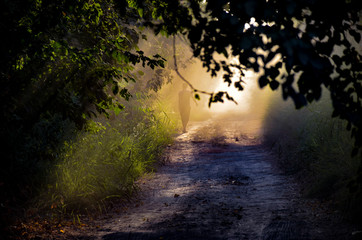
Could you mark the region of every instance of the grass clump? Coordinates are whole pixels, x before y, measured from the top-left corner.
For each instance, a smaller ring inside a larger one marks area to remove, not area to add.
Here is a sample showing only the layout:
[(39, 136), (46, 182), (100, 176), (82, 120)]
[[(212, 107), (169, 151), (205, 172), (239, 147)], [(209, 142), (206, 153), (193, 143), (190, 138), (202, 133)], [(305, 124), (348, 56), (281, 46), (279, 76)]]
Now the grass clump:
[(40, 207), (51, 208), (55, 214), (79, 213), (102, 211), (105, 207), (105, 202), (110, 198), (129, 199), (137, 189), (136, 180), (145, 173), (153, 170), (155, 165), (160, 160), (164, 149), (172, 141), (174, 125), (164, 113), (159, 113), (139, 107), (130, 108), (118, 116), (113, 116), (113, 120), (98, 119), (90, 121), (85, 129), (79, 133), (74, 141), (65, 142), (58, 164), (49, 174), (47, 189), (41, 198)]

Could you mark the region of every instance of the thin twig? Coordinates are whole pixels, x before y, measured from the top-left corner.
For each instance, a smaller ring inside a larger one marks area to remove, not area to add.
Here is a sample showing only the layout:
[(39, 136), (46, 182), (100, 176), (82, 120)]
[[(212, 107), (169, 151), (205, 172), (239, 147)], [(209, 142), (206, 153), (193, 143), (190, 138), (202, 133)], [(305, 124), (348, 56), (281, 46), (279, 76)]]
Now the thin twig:
[(174, 56), (174, 60), (175, 70), (177, 74), (181, 79), (182, 80), (195, 92), (196, 92), (213, 96), (214, 93), (212, 93), (196, 89), (197, 88), (194, 88), (192, 84), (182, 76), (178, 69), (176, 54), (176, 38), (174, 34), (173, 41), (173, 46)]
[[(203, 94), (210, 95), (209, 108), (212, 102), (215, 102), (214, 98), (215, 94), (214, 92), (209, 92), (201, 90), (194, 88), (192, 84), (182, 76), (178, 69), (176, 54), (176, 38), (174, 34), (173, 38), (173, 42), (174, 60), (175, 70), (177, 74), (195, 93), (199, 93)], [(221, 93), (225, 94), (227, 99), (230, 101), (234, 102), (235, 104), (239, 104), (225, 91), (221, 91), (217, 94)], [(222, 102), (224, 101), (222, 100), (218, 100)]]

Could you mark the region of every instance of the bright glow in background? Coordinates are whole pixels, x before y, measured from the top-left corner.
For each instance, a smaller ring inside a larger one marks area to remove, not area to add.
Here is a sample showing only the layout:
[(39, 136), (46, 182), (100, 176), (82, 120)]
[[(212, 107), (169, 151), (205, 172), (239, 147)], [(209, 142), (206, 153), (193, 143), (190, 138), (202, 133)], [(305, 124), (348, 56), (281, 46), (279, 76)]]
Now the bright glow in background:
[(234, 87), (234, 82), (239, 81), (240, 73), (235, 73), (232, 79), (232, 83), (229, 88), (228, 84), (222, 81), (224, 80), (220, 76), (218, 80), (220, 83), (215, 87), (215, 92), (224, 91), (228, 92), (229, 95), (234, 98), (234, 99), (238, 104), (233, 103), (235, 102), (230, 101), (225, 97), (224, 103), (213, 103), (210, 110), (214, 113), (225, 113), (231, 111), (235, 111), (241, 114), (248, 112), (250, 109), (250, 103), (252, 99), (252, 90), (256, 88), (257, 76), (254, 72), (250, 71), (245, 71), (244, 83), (243, 85), (245, 90), (241, 91)]

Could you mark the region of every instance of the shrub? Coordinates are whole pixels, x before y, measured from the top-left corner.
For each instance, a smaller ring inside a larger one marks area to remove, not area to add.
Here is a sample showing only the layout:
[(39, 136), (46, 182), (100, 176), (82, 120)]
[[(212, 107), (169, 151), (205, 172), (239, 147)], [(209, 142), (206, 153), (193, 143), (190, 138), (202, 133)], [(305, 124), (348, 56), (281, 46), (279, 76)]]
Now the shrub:
[(278, 154), (280, 164), (287, 172), (292, 173), (302, 172), (304, 182), (306, 186), (305, 195), (311, 197), (317, 197), (323, 199), (331, 200), (339, 206), (350, 213), (356, 212), (358, 202), (356, 197), (362, 200), (360, 196), (349, 191), (349, 184), (356, 175), (360, 162), (360, 156), (352, 157), (353, 141), (350, 136), (350, 132), (346, 130), (346, 123), (339, 119), (331, 118), (332, 112), (331, 105), (329, 99), (325, 98), (318, 102), (298, 111), (290, 104), (276, 100), (273, 101), (265, 118), (264, 141)]
[(40, 205), (44, 208), (51, 208), (57, 213), (85, 212), (91, 210), (102, 210), (105, 200), (114, 198), (127, 199), (137, 190), (136, 180), (145, 173), (154, 170), (154, 165), (160, 159), (164, 149), (172, 140), (174, 126), (169, 118), (163, 113), (157, 113), (149, 108), (132, 106), (111, 121), (100, 118), (90, 121), (85, 129), (79, 133), (74, 141), (66, 141), (58, 164), (49, 172), (49, 176), (47, 189), (40, 199)]

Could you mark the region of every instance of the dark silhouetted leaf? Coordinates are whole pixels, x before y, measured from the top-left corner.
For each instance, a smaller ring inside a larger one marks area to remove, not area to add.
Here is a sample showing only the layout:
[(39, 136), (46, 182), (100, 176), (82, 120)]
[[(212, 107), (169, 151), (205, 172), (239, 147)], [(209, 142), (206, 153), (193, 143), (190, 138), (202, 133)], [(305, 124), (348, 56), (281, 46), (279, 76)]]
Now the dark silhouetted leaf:
[(280, 85), (278, 81), (274, 80), (272, 80), (269, 84), (269, 85), (272, 90), (276, 90), (279, 86)]
[(242, 86), (240, 81), (234, 83), (235, 88), (236, 88), (240, 91), (242, 91), (244, 89), (243, 86)]
[(269, 81), (266, 76), (262, 75), (264, 76), (259, 77), (259, 84), (260, 88), (264, 88), (269, 82)]
[(361, 39), (361, 33), (356, 31), (352, 29), (350, 29), (349, 32), (353, 37), (356, 42), (359, 43), (360, 43)]

